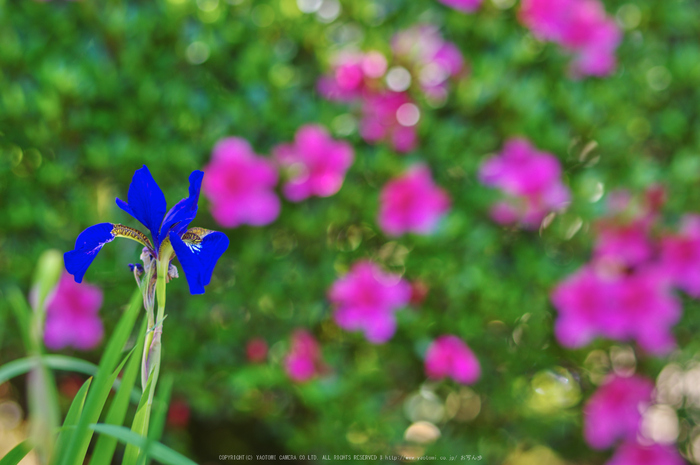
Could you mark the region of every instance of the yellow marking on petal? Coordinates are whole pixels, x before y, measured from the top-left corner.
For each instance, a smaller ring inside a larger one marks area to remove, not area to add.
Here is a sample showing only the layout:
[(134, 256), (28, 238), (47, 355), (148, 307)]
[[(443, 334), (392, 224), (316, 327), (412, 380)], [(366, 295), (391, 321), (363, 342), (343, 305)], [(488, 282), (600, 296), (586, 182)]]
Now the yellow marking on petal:
[(119, 224), (113, 224), (113, 228), (111, 234), (115, 237), (124, 237), (129, 238), (138, 242), (152, 250), (153, 248), (151, 242), (147, 236), (141, 232), (133, 228)]
[(194, 227), (189, 229), (186, 233), (182, 235), (181, 239), (186, 243), (195, 244), (201, 243), (201, 242), (205, 236), (206, 236), (213, 231), (206, 229), (198, 227)]

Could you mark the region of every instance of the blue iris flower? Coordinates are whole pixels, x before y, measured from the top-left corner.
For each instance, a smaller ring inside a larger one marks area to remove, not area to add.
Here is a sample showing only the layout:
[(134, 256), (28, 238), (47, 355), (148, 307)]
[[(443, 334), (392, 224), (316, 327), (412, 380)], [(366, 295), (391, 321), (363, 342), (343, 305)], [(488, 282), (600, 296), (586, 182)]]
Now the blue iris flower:
[(116, 202), (119, 207), (143, 224), (151, 233), (152, 241), (142, 232), (124, 225), (109, 223), (100, 223), (86, 229), (77, 238), (74, 250), (64, 253), (64, 259), (67, 270), (80, 284), (86, 271), (104, 245), (119, 237), (129, 238), (143, 244), (146, 256), (144, 263), (160, 263), (177, 257), (186, 276), (191, 294), (203, 294), (205, 285), (209, 285), (215, 264), (229, 245), (229, 240), (223, 233), (195, 227), (188, 229), (189, 225), (196, 216), (203, 172), (196, 170), (189, 177), (189, 196), (179, 202), (166, 213), (166, 201), (163, 193), (154, 180), (146, 165), (135, 172), (128, 193), (128, 203), (117, 198)]

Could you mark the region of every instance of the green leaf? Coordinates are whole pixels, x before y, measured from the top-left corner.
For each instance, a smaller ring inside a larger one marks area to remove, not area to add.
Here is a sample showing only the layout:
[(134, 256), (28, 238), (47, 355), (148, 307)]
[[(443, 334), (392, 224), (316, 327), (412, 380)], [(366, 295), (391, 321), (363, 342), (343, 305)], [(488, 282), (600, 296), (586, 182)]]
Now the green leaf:
[(153, 443), (161, 438), (164, 428), (167, 415), (169, 402), (173, 384), (173, 379), (172, 375), (167, 375), (161, 382), (153, 407), (153, 412), (151, 416), (151, 425), (148, 434), (148, 441), (139, 459), (138, 465), (145, 465), (150, 455), (150, 449)]
[[(109, 435), (126, 444), (131, 445), (139, 449), (145, 447), (147, 438), (141, 436), (125, 427), (121, 426), (102, 424), (93, 424), (89, 427), (99, 433)], [(167, 465), (196, 465), (196, 463), (159, 442), (153, 442), (151, 449), (151, 456), (160, 463)]]
[[(42, 363), (48, 368), (56, 370), (77, 372), (91, 376), (95, 376), (98, 371), (98, 366), (90, 362), (73, 357), (61, 355), (45, 355), (41, 357)], [(0, 367), (0, 384), (22, 374), (29, 372), (34, 366), (33, 357), (28, 357), (9, 362)], [(135, 404), (139, 403), (140, 396), (140, 392), (132, 387), (130, 394), (130, 401)], [(113, 387), (115, 390), (119, 389), (123, 381), (115, 380)]]
[(0, 465), (17, 465), (31, 450), (30, 440), (25, 440), (17, 445), (4, 456), (0, 461)]
[(70, 441), (74, 428), (73, 428), (77, 423), (83, 409), (88, 390), (92, 380), (92, 378), (88, 378), (83, 385), (74, 398), (63, 422), (63, 430), (58, 439), (55, 452), (56, 457), (60, 457), (65, 449), (66, 446)]
[(93, 433), (89, 425), (98, 421), (111, 387), (119, 373), (114, 371), (124, 346), (133, 328), (142, 303), (142, 295), (138, 289), (133, 295), (129, 305), (114, 331), (107, 345), (86, 401), (85, 407), (65, 455), (59, 458), (61, 465), (82, 465)]
[(19, 289), (13, 287), (7, 290), (7, 299), (12, 309), (20, 331), (21, 336), (25, 345), (26, 351), (31, 352), (32, 348), (32, 341), (30, 335), (32, 312), (24, 296)]
[[(132, 351), (121, 381), (121, 385), (118, 390), (111, 404), (105, 419), (105, 424), (120, 425), (124, 422), (128, 408), (130, 397), (139, 371), (140, 361), (140, 357), (133, 354), (140, 354), (143, 350), (147, 323), (146, 318), (144, 318), (136, 345)], [(111, 460), (116, 448), (117, 441), (114, 437), (107, 435), (100, 435), (93, 451), (90, 465), (99, 465)]]
[[(131, 431), (139, 437), (145, 438), (146, 436), (150, 414), (150, 406), (148, 401), (153, 380), (153, 373), (152, 371), (143, 393), (132, 423)], [(137, 447), (132, 444), (128, 444), (125, 451), (122, 463), (124, 465), (135, 465), (139, 455), (140, 447)]]
[[(47, 368), (55, 369), (65, 371), (72, 371), (82, 373), (93, 376), (97, 373), (98, 367), (92, 363), (72, 357), (60, 355), (46, 355), (41, 357), (44, 364)], [(16, 376), (26, 373), (36, 365), (33, 357), (29, 357), (20, 359), (4, 364), (0, 369), (0, 384)]]

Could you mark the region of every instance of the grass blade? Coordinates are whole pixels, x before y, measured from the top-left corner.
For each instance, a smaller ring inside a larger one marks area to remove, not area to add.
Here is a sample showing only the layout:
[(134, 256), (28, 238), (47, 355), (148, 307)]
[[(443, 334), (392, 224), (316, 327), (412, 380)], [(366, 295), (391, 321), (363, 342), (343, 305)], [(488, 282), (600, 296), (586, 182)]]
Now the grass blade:
[[(142, 353), (145, 337), (146, 323), (146, 319), (144, 318), (136, 345), (132, 351), (130, 358), (127, 364), (121, 381), (121, 385), (114, 398), (105, 419), (105, 424), (120, 425), (124, 422), (129, 405), (130, 395), (133, 389), (139, 371), (140, 359), (136, 354)], [(98, 465), (110, 462), (116, 449), (117, 439), (112, 436), (106, 435), (100, 435), (95, 446), (90, 463), (90, 465)]]
[(4, 456), (0, 461), (0, 465), (17, 465), (31, 450), (30, 440), (25, 440), (17, 445)]
[(123, 348), (135, 324), (142, 302), (142, 295), (138, 289), (133, 295), (126, 311), (120, 319), (114, 332), (107, 345), (86, 401), (84, 409), (65, 455), (59, 458), (61, 465), (82, 465), (86, 453), (94, 431), (88, 426), (98, 421), (110, 390), (118, 374), (114, 372)]
[[(148, 404), (148, 400), (151, 386), (153, 379), (153, 372), (152, 372), (143, 393), (132, 423), (131, 432), (137, 436), (145, 440), (147, 431), (150, 413), (150, 409)], [(128, 443), (126, 447), (122, 463), (122, 465), (135, 465), (139, 456), (140, 446), (136, 446), (132, 443)]]
[[(93, 424), (89, 427), (101, 434), (109, 435), (126, 444), (131, 445), (138, 449), (143, 448), (146, 444), (147, 438), (141, 436), (125, 427), (121, 426), (102, 424)], [(151, 449), (151, 454), (154, 459), (165, 465), (198, 465), (193, 461), (159, 442), (153, 442)]]
[(149, 459), (151, 445), (156, 441), (159, 441), (163, 433), (173, 384), (173, 379), (170, 374), (162, 380), (154, 403), (151, 418), (151, 425), (148, 434), (148, 440), (142, 454), (139, 458), (138, 465), (145, 465)]
[(56, 456), (60, 457), (66, 446), (69, 442), (74, 430), (74, 427), (77, 423), (83, 410), (85, 400), (92, 378), (88, 378), (73, 399), (63, 423), (63, 430), (59, 436), (56, 446)]

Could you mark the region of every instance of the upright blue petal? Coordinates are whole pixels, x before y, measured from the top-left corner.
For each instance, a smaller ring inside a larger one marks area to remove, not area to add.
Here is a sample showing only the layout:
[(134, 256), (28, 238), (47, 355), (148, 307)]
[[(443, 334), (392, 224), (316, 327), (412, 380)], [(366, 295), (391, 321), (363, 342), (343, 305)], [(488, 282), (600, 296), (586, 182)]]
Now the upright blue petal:
[(110, 223), (101, 223), (90, 227), (85, 230), (77, 237), (74, 250), (64, 253), (64, 260), (66, 269), (74, 278), (77, 283), (81, 283), (86, 271), (93, 261), (98, 253), (105, 244), (114, 240), (116, 236), (112, 232), (115, 226)]
[(227, 248), (229, 244), (229, 240), (224, 233), (211, 231), (202, 237), (200, 242), (185, 242), (176, 234), (171, 232), (169, 236), (173, 248), (182, 267), (187, 279), (191, 294), (201, 294), (205, 293), (204, 286), (209, 284), (212, 276), (213, 270), (218, 260)]
[(158, 239), (161, 224), (166, 211), (166, 201), (163, 193), (153, 178), (148, 168), (144, 165), (141, 169), (137, 170), (134, 175), (128, 191), (128, 203), (116, 198), (116, 202), (119, 207), (139, 221), (148, 228), (155, 243), (155, 249), (157, 253), (160, 242)]
[(182, 200), (172, 207), (165, 217), (162, 224), (159, 236), (157, 240), (160, 244), (167, 237), (171, 231), (175, 233), (179, 236), (186, 231), (190, 223), (195, 217), (197, 213), (199, 196), (204, 173), (198, 170), (194, 170), (189, 177), (190, 186), (189, 187), (189, 197)]

